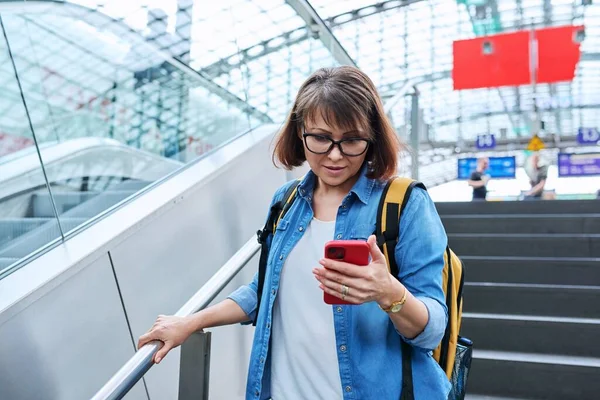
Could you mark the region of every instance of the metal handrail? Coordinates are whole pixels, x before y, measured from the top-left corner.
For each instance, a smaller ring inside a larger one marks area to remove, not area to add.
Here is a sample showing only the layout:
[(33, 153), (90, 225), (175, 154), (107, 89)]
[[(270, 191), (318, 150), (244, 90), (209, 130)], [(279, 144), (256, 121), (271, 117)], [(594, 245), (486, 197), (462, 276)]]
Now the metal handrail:
[[(206, 307), (210, 303), (250, 260), (258, 251), (260, 246), (254, 236), (231, 257), (174, 315), (182, 317), (188, 316)], [(121, 400), (153, 365), (152, 358), (159, 348), (161, 343), (154, 341), (140, 348), (123, 366), (92, 398), (92, 400)]]

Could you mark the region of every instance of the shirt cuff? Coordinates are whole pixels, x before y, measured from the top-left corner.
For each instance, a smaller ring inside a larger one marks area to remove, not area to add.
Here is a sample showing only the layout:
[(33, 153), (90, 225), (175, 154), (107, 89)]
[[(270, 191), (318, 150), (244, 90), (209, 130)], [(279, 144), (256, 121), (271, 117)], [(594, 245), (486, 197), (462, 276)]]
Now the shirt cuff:
[(254, 321), (256, 317), (257, 294), (253, 289), (246, 285), (247, 286), (242, 286), (227, 297), (237, 303), (248, 316), (251, 320), (249, 322), (241, 323), (245, 325), (250, 323)]
[(407, 339), (401, 335), (403, 340), (409, 345), (423, 349), (427, 351), (433, 351), (440, 343), (444, 335), (447, 323), (447, 316), (444, 308), (434, 299), (427, 297), (415, 297), (419, 300), (426, 306), (429, 315), (427, 324), (422, 332), (413, 339)]

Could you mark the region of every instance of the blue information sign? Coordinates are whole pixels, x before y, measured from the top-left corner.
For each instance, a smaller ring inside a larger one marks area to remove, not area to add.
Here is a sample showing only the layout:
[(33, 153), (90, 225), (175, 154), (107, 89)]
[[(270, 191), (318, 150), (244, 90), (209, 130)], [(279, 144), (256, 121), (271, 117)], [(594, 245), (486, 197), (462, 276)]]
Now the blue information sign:
[(593, 145), (600, 144), (600, 131), (596, 128), (586, 128), (580, 127), (578, 130), (577, 140), (579, 144), (589, 145)]
[[(505, 157), (489, 157), (489, 167), (485, 173), (492, 178), (515, 178), (516, 174), (516, 156), (507, 156)], [(468, 180), (477, 167), (477, 158), (462, 158), (458, 160), (458, 180)]]
[(496, 147), (496, 140), (494, 135), (492, 134), (484, 134), (482, 135), (478, 135), (476, 141), (476, 148), (480, 150), (485, 150), (492, 149)]
[(570, 177), (593, 176), (600, 175), (600, 153), (581, 153), (577, 154), (569, 153), (559, 153), (558, 158), (558, 167), (559, 177)]

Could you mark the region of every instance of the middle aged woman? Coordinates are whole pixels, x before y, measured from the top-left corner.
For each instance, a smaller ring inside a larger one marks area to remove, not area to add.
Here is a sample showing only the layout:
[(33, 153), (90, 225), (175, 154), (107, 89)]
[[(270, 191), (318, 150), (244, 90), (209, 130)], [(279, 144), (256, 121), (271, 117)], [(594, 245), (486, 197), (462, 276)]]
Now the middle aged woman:
[[(174, 347), (179, 345), (194, 331), (226, 324), (256, 322), (246, 390), (246, 399), (357, 399), (366, 400), (399, 399), (402, 388), (402, 340), (409, 344), (412, 352), (413, 387), (415, 399), (438, 400), (447, 399), (450, 383), (430, 353), (441, 341), (447, 321), (447, 312), (441, 279), (447, 238), (433, 202), (423, 189), (413, 189), (400, 222), (400, 237), (393, 255), (399, 267), (399, 277), (392, 276), (372, 233), (375, 229), (378, 204), (387, 181), (396, 173), (400, 146), (394, 131), (384, 112), (382, 102), (371, 80), (360, 70), (350, 67), (319, 69), (301, 85), (287, 121), (277, 137), (274, 158), (289, 169), (307, 162), (311, 169), (299, 184), (297, 197), (277, 228), (271, 240), (266, 275), (260, 309), (257, 314), (257, 277), (249, 284), (238, 289), (222, 302), (188, 317), (160, 316), (149, 332), (140, 337), (139, 346), (156, 339), (165, 343), (155, 356), (157, 363)], [(366, 267), (323, 258), (325, 242), (334, 239), (367, 240), (371, 261)], [(327, 305), (323, 300), (323, 291), (354, 304), (350, 305)], [(280, 187), (272, 201), (279, 201), (292, 183)]]

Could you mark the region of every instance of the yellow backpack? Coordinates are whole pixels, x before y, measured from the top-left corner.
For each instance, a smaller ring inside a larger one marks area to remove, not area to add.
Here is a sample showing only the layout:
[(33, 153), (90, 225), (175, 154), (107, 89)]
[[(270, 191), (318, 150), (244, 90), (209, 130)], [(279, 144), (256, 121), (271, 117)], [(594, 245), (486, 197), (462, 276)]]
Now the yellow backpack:
[[(463, 263), (448, 246), (444, 255), (443, 286), (448, 312), (448, 322), (443, 339), (433, 353), (433, 357), (439, 364), (453, 384), (453, 392), (463, 393), (470, 365), (472, 349), (472, 343), (469, 339), (463, 338), (459, 335), (462, 316), (462, 293), (464, 281)], [(398, 277), (399, 271), (394, 255), (394, 250), (399, 237), (399, 228), (401, 216), (414, 187), (419, 187), (426, 190), (425, 186), (421, 183), (408, 178), (401, 178), (397, 177), (389, 182), (384, 191), (379, 205), (376, 226), (377, 241), (385, 256), (392, 275)], [(403, 349), (403, 391), (402, 399), (413, 399), (412, 387), (411, 347), (402, 341)], [(452, 392), (450, 398), (456, 398)]]
[[(452, 383), (452, 390), (448, 399), (463, 399), (472, 356), (472, 343), (469, 339), (459, 336), (462, 314), (462, 292), (464, 280), (463, 264), (448, 246), (444, 255), (443, 284), (449, 319), (444, 336), (439, 346), (435, 349), (433, 356)], [(410, 179), (397, 177), (388, 183), (382, 195), (378, 208), (376, 231), (377, 241), (385, 256), (392, 275), (398, 277), (399, 270), (393, 255), (399, 236), (400, 219), (414, 186), (427, 190), (423, 184)], [(280, 219), (284, 216), (294, 202), (300, 181), (298, 179), (289, 186), (281, 200), (273, 205), (264, 228), (257, 232), (258, 240), (262, 247), (259, 263), (257, 296), (258, 294), (257, 315), (260, 306), (264, 284), (269, 247), (268, 237), (272, 236)], [(414, 400), (412, 378), (412, 348), (402, 340), (403, 364), (403, 376), (401, 400)]]

